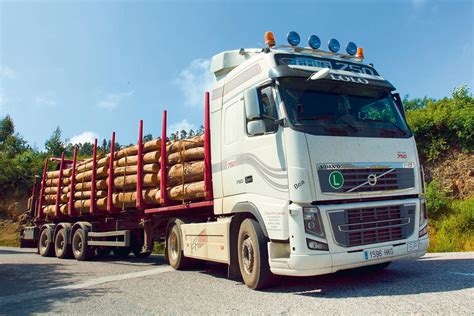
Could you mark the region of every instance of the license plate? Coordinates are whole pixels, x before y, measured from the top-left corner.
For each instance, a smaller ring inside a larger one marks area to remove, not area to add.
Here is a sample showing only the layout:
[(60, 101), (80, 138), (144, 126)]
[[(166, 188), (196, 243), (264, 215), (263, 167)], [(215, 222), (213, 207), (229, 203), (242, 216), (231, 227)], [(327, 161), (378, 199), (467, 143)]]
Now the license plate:
[(418, 241), (414, 242), (411, 242), (407, 243), (407, 250), (408, 252), (417, 251), (418, 249), (418, 245), (419, 247)]
[(395, 253), (392, 246), (388, 247), (378, 248), (367, 250), (365, 250), (364, 253), (365, 260), (372, 260), (379, 259), (391, 256)]

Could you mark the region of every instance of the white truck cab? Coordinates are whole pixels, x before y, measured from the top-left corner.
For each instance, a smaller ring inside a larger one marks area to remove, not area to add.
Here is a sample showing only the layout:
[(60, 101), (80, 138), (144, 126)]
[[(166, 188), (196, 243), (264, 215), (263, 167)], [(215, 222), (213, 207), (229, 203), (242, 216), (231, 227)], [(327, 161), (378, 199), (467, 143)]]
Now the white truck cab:
[[(414, 137), (407, 124), (400, 98), (393, 85), (382, 77), (372, 65), (362, 63), (363, 51), (352, 43), (348, 44), (348, 54), (336, 54), (338, 42), (330, 41), (330, 52), (321, 51), (314, 38), (310, 36), (310, 48), (297, 47), (294, 31), (287, 37), (291, 46), (275, 47), (270, 32), (266, 36), (268, 47), (261, 49), (243, 49), (223, 52), (214, 56), (210, 67), (217, 80), (211, 92), (210, 108), (212, 175), (216, 222), (183, 225), (183, 239), (202, 234), (207, 236), (200, 253), (189, 244), (184, 246), (184, 256), (231, 263), (233, 247), (238, 255), (240, 271), (248, 287), (257, 288), (263, 286), (266, 266), (275, 275), (307, 276), (331, 273), (339, 270), (371, 265), (382, 267), (393, 260), (423, 256), (428, 246), (427, 222), (423, 193), (423, 181)], [(261, 232), (242, 234), (242, 227), (236, 231), (231, 228), (231, 218), (243, 212), (258, 225)], [(265, 249), (258, 249), (260, 240), (263, 234)], [(203, 233), (206, 227), (215, 233)], [(213, 239), (209, 237), (222, 235), (222, 239)], [(236, 239), (236, 247), (230, 245)]]

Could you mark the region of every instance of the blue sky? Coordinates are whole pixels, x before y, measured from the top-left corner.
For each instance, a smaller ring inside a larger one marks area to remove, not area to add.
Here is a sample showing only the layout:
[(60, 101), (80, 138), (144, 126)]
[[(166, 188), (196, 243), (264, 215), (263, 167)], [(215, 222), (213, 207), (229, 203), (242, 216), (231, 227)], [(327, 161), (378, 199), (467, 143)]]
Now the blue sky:
[(213, 81), (207, 69), (211, 57), (221, 51), (243, 47), (262, 47), (264, 31), (274, 31), (278, 43), (285, 43), (287, 31), (296, 30), (304, 40), (311, 34), (317, 34), (325, 44), (333, 36), (344, 45), (350, 40), (365, 48), (366, 62), (372, 62), (381, 74), (395, 85), (401, 95), (443, 97), (449, 95), (454, 88), (464, 83), (473, 88), (473, 1), (430, 1), (426, 0), (398, 1), (261, 1), (84, 1), (80, 2), (40, 1), (5, 2), (0, 0), (0, 117), (9, 114), (13, 117), (18, 132), (40, 149), (56, 127), (60, 125), (64, 137), (75, 141), (108, 138), (114, 129), (117, 133), (117, 141), (125, 144), (137, 141), (138, 119), (145, 119), (145, 133), (159, 135), (163, 108), (169, 109), (169, 122), (176, 128), (197, 128), (202, 122), (202, 92)]

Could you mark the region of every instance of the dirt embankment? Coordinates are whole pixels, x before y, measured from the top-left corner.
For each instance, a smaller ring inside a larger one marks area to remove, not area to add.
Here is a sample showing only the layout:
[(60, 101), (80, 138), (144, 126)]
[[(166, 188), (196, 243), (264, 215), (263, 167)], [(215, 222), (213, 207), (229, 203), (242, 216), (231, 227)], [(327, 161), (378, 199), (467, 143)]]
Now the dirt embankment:
[(0, 198), (0, 246), (19, 246), (19, 231), (25, 223), (25, 219), (22, 215), (27, 209), (28, 197), (24, 196), (18, 197), (8, 197)]
[(474, 194), (474, 153), (466, 153), (455, 151), (432, 163), (425, 164), (425, 172), (426, 182), (428, 183), (434, 180), (439, 181), (444, 189), (450, 192), (452, 197), (455, 198), (464, 199)]

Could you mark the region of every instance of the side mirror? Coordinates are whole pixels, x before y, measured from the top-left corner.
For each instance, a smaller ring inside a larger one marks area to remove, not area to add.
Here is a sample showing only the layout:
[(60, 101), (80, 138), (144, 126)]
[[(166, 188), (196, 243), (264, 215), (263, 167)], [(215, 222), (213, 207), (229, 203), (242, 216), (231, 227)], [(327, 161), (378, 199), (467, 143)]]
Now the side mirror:
[(252, 120), (260, 118), (260, 109), (257, 90), (258, 89), (252, 88), (248, 89), (244, 92), (244, 98), (245, 108), (247, 120)]
[(265, 124), (263, 120), (257, 119), (258, 120), (249, 121), (247, 124), (247, 130), (249, 135), (254, 136), (259, 135), (263, 135), (265, 132)]
[(406, 120), (406, 116), (402, 101), (400, 96), (399, 93), (394, 93), (393, 96), (397, 107), (400, 112), (405, 120)]

